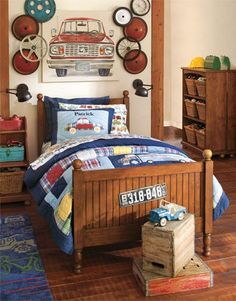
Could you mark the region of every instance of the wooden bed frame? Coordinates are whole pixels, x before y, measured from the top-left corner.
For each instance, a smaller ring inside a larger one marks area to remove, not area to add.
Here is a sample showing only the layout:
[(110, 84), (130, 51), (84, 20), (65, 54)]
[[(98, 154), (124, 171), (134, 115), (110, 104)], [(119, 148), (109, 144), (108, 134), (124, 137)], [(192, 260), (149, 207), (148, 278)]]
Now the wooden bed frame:
[[(74, 270), (77, 274), (81, 271), (82, 261), (82, 251), (84, 247), (103, 245), (132, 241), (140, 239), (141, 226), (147, 219), (150, 209), (158, 207), (158, 201), (154, 200), (144, 204), (131, 206), (126, 208), (120, 208), (119, 203), (119, 193), (142, 187), (153, 185), (159, 183), (166, 183), (168, 192), (167, 200), (174, 202), (187, 207), (188, 211), (195, 215), (195, 228), (197, 233), (203, 233), (203, 254), (209, 257), (211, 249), (212, 215), (213, 206), (212, 195), (213, 162), (211, 159), (212, 152), (206, 149), (203, 153), (204, 159), (200, 162), (139, 167), (106, 170), (84, 171), (81, 170), (81, 161), (76, 159), (73, 163), (74, 168), (73, 175), (73, 224), (74, 246)], [(43, 98), (43, 94), (38, 94), (38, 138), (39, 144), (38, 146), (39, 154), (45, 137), (46, 125)], [(122, 98), (110, 99), (111, 104), (125, 103), (129, 112), (129, 92), (124, 90)]]

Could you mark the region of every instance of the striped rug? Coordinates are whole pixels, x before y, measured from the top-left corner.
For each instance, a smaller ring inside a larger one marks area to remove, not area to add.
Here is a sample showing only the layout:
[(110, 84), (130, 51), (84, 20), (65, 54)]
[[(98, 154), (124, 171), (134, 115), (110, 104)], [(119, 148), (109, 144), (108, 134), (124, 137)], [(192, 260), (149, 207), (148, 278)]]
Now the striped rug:
[(33, 233), (33, 231), (30, 219), (28, 215), (17, 215), (13, 216), (8, 216), (0, 217), (0, 271), (1, 275), (0, 296), (0, 300), (9, 301), (49, 301), (53, 300), (43, 266), (38, 252)]

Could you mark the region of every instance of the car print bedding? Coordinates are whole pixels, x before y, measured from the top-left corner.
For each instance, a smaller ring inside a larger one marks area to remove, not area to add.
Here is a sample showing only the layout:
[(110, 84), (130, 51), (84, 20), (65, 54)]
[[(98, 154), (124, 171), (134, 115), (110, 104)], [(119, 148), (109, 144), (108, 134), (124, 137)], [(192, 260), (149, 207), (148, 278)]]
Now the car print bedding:
[[(60, 143), (51, 146), (35, 161), (30, 164), (25, 176), (25, 182), (39, 208), (40, 213), (48, 219), (53, 238), (55, 242), (63, 252), (70, 254), (73, 252), (73, 244), (72, 221), (73, 217), (72, 206), (72, 172), (73, 168), (72, 164), (75, 159), (80, 159), (82, 162), (82, 170), (108, 169), (137, 166), (168, 164), (169, 163), (183, 163), (192, 161), (183, 151), (176, 147), (156, 139), (139, 136), (125, 135), (125, 136), (108, 134), (101, 136), (89, 136), (66, 140)], [(221, 186), (215, 177), (213, 179), (213, 219), (218, 218), (229, 205), (229, 201)]]

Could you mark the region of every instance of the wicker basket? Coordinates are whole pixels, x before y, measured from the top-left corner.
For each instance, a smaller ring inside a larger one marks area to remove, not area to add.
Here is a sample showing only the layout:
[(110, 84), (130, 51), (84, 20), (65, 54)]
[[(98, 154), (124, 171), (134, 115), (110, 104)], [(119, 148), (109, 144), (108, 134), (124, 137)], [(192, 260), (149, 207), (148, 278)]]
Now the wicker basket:
[(187, 114), (188, 116), (196, 118), (197, 116), (197, 111), (195, 102), (188, 99), (185, 99), (184, 101), (186, 109)]
[(193, 95), (193, 96), (197, 95), (197, 91), (195, 83), (196, 80), (191, 78), (186, 78), (185, 80), (187, 88), (187, 91), (189, 95)]
[(188, 125), (184, 126), (185, 131), (187, 139), (187, 143), (188, 142), (195, 145), (197, 143), (195, 130), (197, 126), (194, 124), (190, 124), (192, 125)]
[(207, 96), (206, 95), (206, 81), (199, 80), (195, 80), (196, 88), (197, 88), (197, 92), (198, 96), (203, 97)]
[(14, 193), (18, 193), (22, 191), (23, 183), (24, 171), (19, 171), (15, 172), (1, 172), (0, 175), (0, 193), (3, 194)]
[(196, 102), (196, 106), (198, 114), (198, 118), (203, 121), (207, 120), (206, 119), (206, 107), (205, 103), (200, 102)]
[(205, 147), (205, 130), (201, 130), (195, 129), (196, 136), (197, 142), (197, 146), (202, 149), (206, 148)]

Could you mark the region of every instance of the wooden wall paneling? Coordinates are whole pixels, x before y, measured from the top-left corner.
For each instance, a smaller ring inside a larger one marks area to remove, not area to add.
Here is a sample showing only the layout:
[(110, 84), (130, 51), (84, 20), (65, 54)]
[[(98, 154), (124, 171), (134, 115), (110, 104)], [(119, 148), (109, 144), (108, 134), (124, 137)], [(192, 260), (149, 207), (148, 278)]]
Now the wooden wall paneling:
[(151, 60), (152, 68), (152, 79), (153, 89), (151, 95), (151, 136), (159, 139), (163, 139), (164, 120), (163, 113), (164, 115), (163, 94), (163, 88), (164, 66), (164, 0), (153, 0), (152, 3), (152, 62)]
[(9, 33), (8, 6), (8, 0), (1, 0), (0, 3), (0, 10), (1, 14), (0, 23), (1, 32), (0, 39), (0, 66), (1, 64), (0, 71), (0, 115), (5, 116), (3, 117), (8, 117), (10, 113), (9, 102), (9, 96), (10, 95), (5, 92), (9, 87)]

